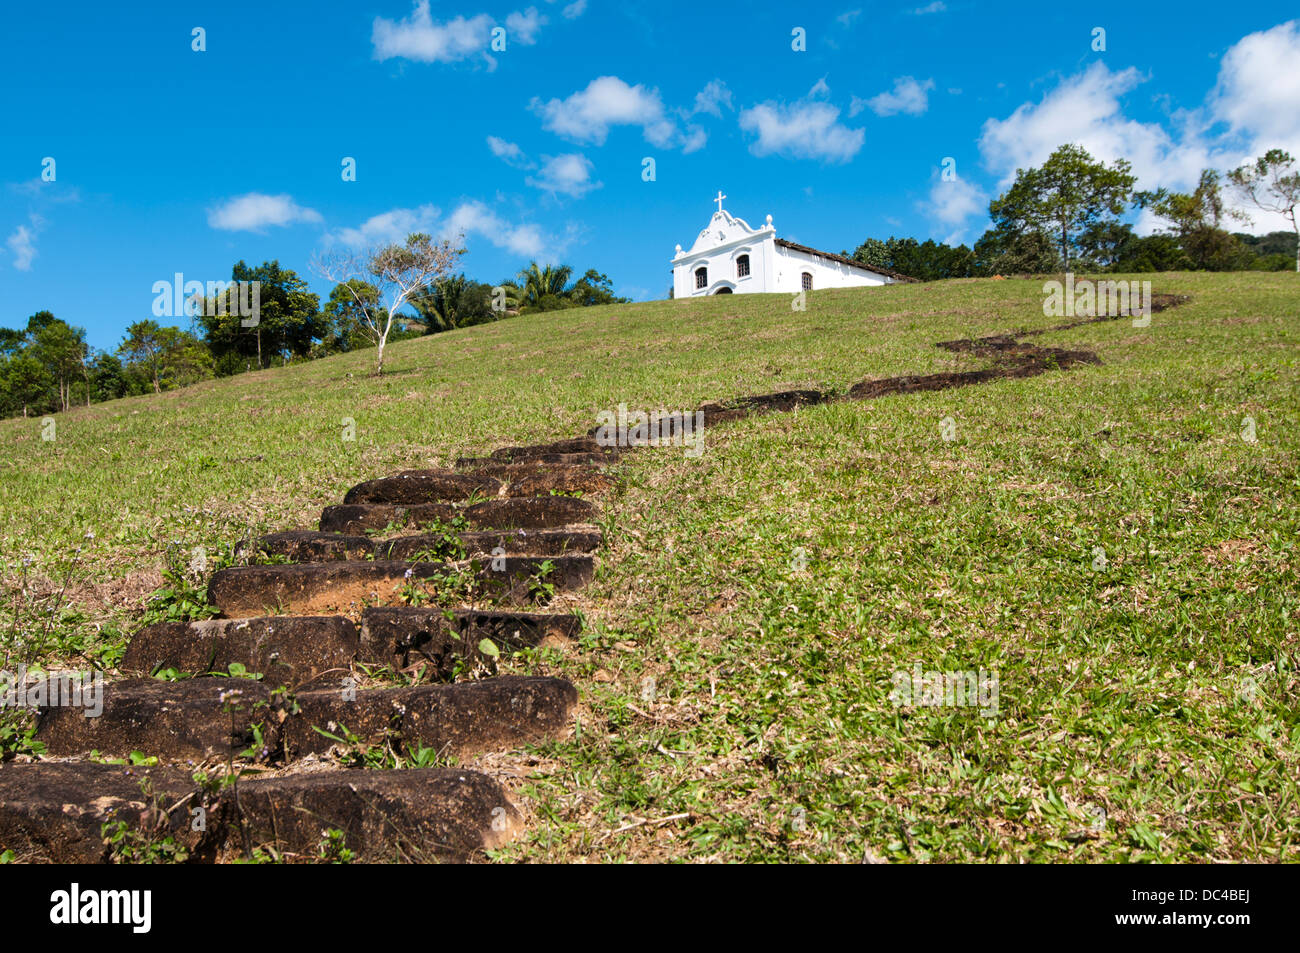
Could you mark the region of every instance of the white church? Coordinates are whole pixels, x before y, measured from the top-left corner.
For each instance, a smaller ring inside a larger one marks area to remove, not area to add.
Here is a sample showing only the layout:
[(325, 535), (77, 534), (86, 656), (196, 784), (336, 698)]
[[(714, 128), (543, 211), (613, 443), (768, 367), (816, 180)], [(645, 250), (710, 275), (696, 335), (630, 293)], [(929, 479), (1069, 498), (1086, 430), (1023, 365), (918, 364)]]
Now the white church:
[(803, 290), (884, 285), (912, 279), (897, 273), (863, 264), (841, 255), (820, 251), (776, 237), (770, 213), (762, 228), (752, 229), (747, 222), (723, 210), (722, 202), (727, 196), (719, 192), (715, 200), (719, 207), (688, 251), (679, 244), (672, 260), (674, 298), (735, 293), (796, 292)]

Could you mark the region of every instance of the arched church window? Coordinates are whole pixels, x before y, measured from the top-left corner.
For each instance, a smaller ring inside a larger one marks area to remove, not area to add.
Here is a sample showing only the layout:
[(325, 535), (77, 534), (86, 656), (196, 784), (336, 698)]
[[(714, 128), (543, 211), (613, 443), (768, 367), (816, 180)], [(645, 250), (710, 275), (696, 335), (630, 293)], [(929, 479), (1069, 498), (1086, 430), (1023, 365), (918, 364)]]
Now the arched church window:
[(741, 255), (736, 260), (736, 274), (739, 279), (750, 275), (750, 260), (748, 255)]
[(707, 271), (707, 267), (701, 267), (695, 271), (695, 286), (698, 290), (706, 287), (708, 282)]
[(803, 290), (812, 290), (813, 286), (813, 278), (811, 273), (805, 272), (802, 275), (802, 286)]

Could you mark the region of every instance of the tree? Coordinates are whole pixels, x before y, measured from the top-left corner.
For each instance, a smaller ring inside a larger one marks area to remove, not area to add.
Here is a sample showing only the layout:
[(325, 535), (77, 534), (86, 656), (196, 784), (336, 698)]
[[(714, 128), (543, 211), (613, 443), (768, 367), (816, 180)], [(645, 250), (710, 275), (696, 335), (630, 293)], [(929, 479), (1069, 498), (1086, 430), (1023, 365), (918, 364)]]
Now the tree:
[(1080, 232), (1077, 241), (1080, 256), (1078, 260), (1087, 266), (1099, 270), (1112, 270), (1122, 255), (1124, 248), (1128, 246), (1136, 236), (1131, 225), (1112, 221), (1099, 221), (1092, 224)]
[(1293, 270), (1299, 244), (1296, 233), (1284, 231), (1275, 231), (1262, 235), (1252, 235), (1245, 233), (1234, 233), (1233, 237), (1254, 257), (1247, 266), (1250, 270), (1273, 271)]
[(1242, 233), (1234, 233), (1234, 237), (1252, 250), (1256, 255), (1263, 256), (1282, 254), (1290, 258), (1295, 256), (1298, 244), (1298, 240), (1295, 234), (1284, 231), (1275, 231), (1258, 236)]
[(23, 331), (5, 328), (0, 328), (0, 355), (11, 356), (19, 352), (26, 345), (26, 335)]
[(52, 324), (60, 321), (53, 313), (47, 310), (43, 310), (35, 313), (28, 319), (27, 330), (27, 335), (33, 335)]
[(614, 295), (611, 278), (595, 269), (588, 269), (568, 291), (567, 296), (576, 307), (584, 307), (628, 303), (631, 299)]
[(1249, 220), (1244, 213), (1227, 207), (1223, 198), (1219, 172), (1206, 168), (1201, 174), (1197, 188), (1191, 193), (1168, 192), (1165, 188), (1136, 195), (1138, 204), (1148, 207), (1160, 218), (1169, 223), (1168, 231), (1175, 234), (1192, 267), (1210, 270), (1228, 270), (1245, 267), (1251, 256), (1235, 237), (1221, 227), (1225, 219)]
[(147, 368), (155, 393), (161, 393), (162, 354), (166, 345), (162, 327), (154, 320), (142, 320), (129, 325), (126, 331), (126, 336), (118, 348), (118, 354), (126, 358), (128, 362)]
[(503, 282), (507, 302), (520, 311), (541, 312), (610, 304), (626, 303), (631, 299), (615, 296), (610, 278), (595, 269), (588, 269), (577, 281), (569, 285), (575, 269), (567, 265), (551, 265), (541, 266), (533, 260), (511, 281)]
[(0, 360), (0, 398), (4, 404), (4, 412), (7, 416), (20, 410), (23, 417), (27, 417), (30, 407), (43, 407), (53, 382), (49, 372), (27, 349)]
[(540, 267), (536, 261), (532, 261), (528, 266), (519, 272), (513, 284), (521, 309), (538, 311), (555, 310), (562, 307), (568, 291), (568, 284), (574, 270), (569, 266), (564, 265)]
[[(889, 268), (889, 263), (892, 259), (887, 242), (874, 238), (868, 238), (854, 251), (851, 257), (867, 265), (880, 268)], [(846, 250), (844, 256), (849, 257)], [(889, 241), (894, 240), (892, 236)]]
[(1158, 234), (1142, 237), (1134, 235), (1118, 247), (1112, 270), (1125, 273), (1144, 273), (1186, 270), (1191, 269), (1191, 262), (1180, 247), (1176, 238), (1170, 234)]
[(380, 292), (375, 286), (363, 280), (354, 278), (334, 286), (324, 310), (327, 329), (326, 352), (349, 351), (364, 347), (373, 346), (377, 343), (367, 322), (367, 309), (378, 318), (377, 324), (386, 323), (387, 317), (380, 303)]
[(327, 332), (326, 321), (320, 311), (319, 297), (308, 290), (307, 282), (290, 269), (282, 268), (277, 259), (254, 268), (242, 260), (233, 265), (231, 282), (259, 282), (259, 306), (255, 324), (249, 315), (232, 314), (229, 305), (233, 295), (224, 295), (224, 300), (206, 299), (196, 321), (213, 356), (225, 366), (232, 367), (242, 362), (230, 360), (230, 355), (256, 359), (259, 369), (266, 366), (266, 356), (291, 354), (303, 358), (310, 353), (313, 343), (324, 338)]
[[(398, 310), (424, 289), (435, 285), (450, 274), (455, 263), (466, 251), (461, 245), (462, 235), (455, 244), (449, 240), (434, 241), (428, 234), (411, 233), (403, 245), (391, 244), (374, 248), (364, 252), (335, 252), (317, 260), (316, 268), (327, 279), (344, 284), (350, 291), (376, 343), (376, 375), (382, 375), (385, 348)], [(367, 303), (363, 296), (353, 290), (352, 279), (367, 281), (379, 290), (383, 308)]]
[(1067, 144), (1057, 148), (1040, 168), (1017, 169), (1016, 178), (1007, 192), (992, 201), (989, 208), (996, 230), (1016, 235), (1038, 230), (1056, 236), (1061, 261), (1066, 271), (1070, 268), (1071, 254), (1080, 233), (1096, 223), (1116, 220), (1132, 200), (1135, 177), (1127, 160), (1119, 159), (1109, 166), (1096, 160), (1085, 150), (1077, 145)]
[(66, 411), (70, 408), (72, 381), (78, 377), (84, 377), (87, 348), (84, 329), (71, 326), (47, 312), (40, 312), (29, 321), (30, 335), (32, 339), (31, 353), (47, 370), (57, 387), (59, 409)]
[(89, 391), (94, 401), (104, 401), (116, 399), (139, 392), (137, 385), (141, 377), (130, 375), (118, 356), (107, 352), (97, 352), (89, 362)]
[(973, 252), (975, 274), (985, 275), (1032, 274), (1045, 274), (1054, 270), (1058, 261), (1057, 252), (1050, 237), (1040, 230), (1017, 231), (1005, 226), (988, 230), (975, 244)]
[(143, 320), (128, 326), (125, 338), (118, 349), (118, 354), (126, 358), (128, 363), (142, 367), (151, 381), (155, 393), (161, 393), (165, 386), (181, 386), (210, 376), (213, 363), (210, 351), (191, 333), (175, 327), (163, 327), (153, 320)]
[(915, 238), (897, 238), (892, 236), (884, 241), (872, 238), (863, 242), (851, 255), (854, 259), (870, 266), (898, 272), (923, 281), (968, 277), (978, 275), (972, 250), (963, 245), (955, 247), (929, 240), (920, 244)]
[(1300, 171), (1294, 170), (1295, 159), (1282, 149), (1272, 149), (1256, 160), (1230, 172), (1229, 179), (1241, 195), (1261, 210), (1280, 213), (1289, 220), (1297, 238), (1295, 269), (1300, 274), (1300, 226), (1297, 222), (1297, 208), (1300, 204)]
[(425, 333), (434, 333), (438, 331), (470, 326), (494, 320), (499, 316), (491, 308), (492, 288), (488, 285), (470, 280), (463, 273), (447, 277), (431, 288), (427, 288), (420, 294), (410, 299), (425, 326)]

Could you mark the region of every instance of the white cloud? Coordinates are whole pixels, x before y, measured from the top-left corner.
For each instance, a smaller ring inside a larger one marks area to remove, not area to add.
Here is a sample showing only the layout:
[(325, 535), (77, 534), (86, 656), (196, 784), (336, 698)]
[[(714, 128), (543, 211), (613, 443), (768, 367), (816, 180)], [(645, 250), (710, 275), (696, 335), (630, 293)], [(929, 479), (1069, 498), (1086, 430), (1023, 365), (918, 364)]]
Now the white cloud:
[[(602, 187), (602, 183), (592, 181), (593, 163), (581, 153), (571, 153), (557, 156), (542, 155), (542, 163), (536, 176), (528, 176), (525, 181), (530, 185), (546, 192), (563, 194), (579, 198), (594, 189)], [(538, 164), (529, 158), (518, 145), (489, 135), (487, 141), (490, 148), (495, 155), (513, 167), (521, 169), (538, 169)]]
[(561, 249), (554, 240), (547, 238), (538, 226), (531, 224), (514, 224), (507, 222), (480, 201), (471, 201), (460, 204), (453, 212), (442, 231), (444, 237), (480, 235), (493, 245), (521, 256), (532, 258), (545, 258), (559, 253)]
[(865, 131), (846, 127), (838, 121), (840, 110), (829, 103), (804, 100), (790, 105), (768, 101), (742, 111), (739, 118), (740, 129), (758, 135), (749, 148), (757, 156), (776, 154), (787, 157), (817, 159), (830, 162), (847, 162), (862, 148)]
[(911, 115), (921, 115), (928, 109), (928, 93), (935, 85), (932, 79), (917, 81), (913, 76), (903, 76), (895, 79), (892, 92), (888, 91), (866, 100), (860, 100), (854, 97), (850, 109), (851, 116), (861, 111), (863, 104), (879, 116), (887, 116), (903, 113)]
[(574, 93), (564, 100), (556, 99), (543, 103), (537, 97), (532, 100), (530, 108), (542, 115), (544, 127), (560, 135), (582, 142), (603, 144), (612, 125), (641, 125), (648, 136), (665, 122), (663, 105), (657, 90), (648, 90), (641, 85), (631, 86), (615, 76), (603, 76), (594, 80), (583, 90)]
[[(417, 0), (412, 11), (406, 18), (396, 21), (380, 17), (375, 18), (372, 25), (373, 58), (381, 61), (393, 58), (402, 58), (425, 63), (455, 63), (480, 54), (491, 70), (497, 63), (489, 52), (493, 29), (498, 22), (486, 12), (471, 16), (457, 15), (444, 21), (436, 21), (431, 17), (429, 0)], [(526, 46), (536, 45), (541, 30), (549, 21), (534, 6), (510, 13), (505, 17), (506, 41)], [(585, 7), (585, 0), (581, 0), (564, 9), (564, 15), (569, 18), (579, 15)]]
[(1213, 117), (1227, 123), (1232, 131), (1240, 135), (1249, 154), (1256, 155), (1273, 148), (1282, 148), (1300, 157), (1300, 20), (1294, 20), (1265, 31), (1249, 34), (1228, 50), (1222, 59), (1217, 84), (1210, 97), (1210, 109)]
[[(1300, 156), (1300, 79), (1293, 65), (1300, 60), (1300, 21), (1292, 21), (1245, 36), (1224, 53), (1215, 87), (1198, 108), (1173, 112), (1166, 124), (1127, 119), (1121, 99), (1148, 79), (1133, 68), (1114, 72), (1098, 61), (1081, 73), (1064, 79), (1037, 103), (1024, 103), (1005, 119), (988, 119), (983, 128), (979, 146), (987, 169), (999, 175), (1002, 187), (1014, 180), (1016, 169), (1039, 165), (1059, 144), (1076, 143), (1101, 160), (1129, 159), (1141, 189), (1164, 187), (1184, 191), (1194, 188), (1203, 168), (1228, 170), (1274, 146)], [(1257, 233), (1290, 227), (1281, 217), (1247, 208), (1254, 224), (1232, 227)], [(1149, 233), (1158, 223), (1150, 213), (1142, 213), (1135, 226), (1140, 233)], [(1229, 190), (1229, 203), (1243, 207)]]
[(947, 9), (946, 4), (941, 0), (937, 0), (923, 7), (916, 8), (911, 12), (915, 15), (924, 15), (943, 12)]
[(518, 168), (532, 168), (536, 165), (529, 159), (518, 145), (495, 136), (487, 136), (486, 141), (494, 155), (513, 167)]
[(541, 15), (535, 7), (529, 7), (524, 11), (511, 13), (506, 17), (507, 42), (513, 41), (525, 45), (534, 45), (537, 41), (538, 34), (547, 21), (545, 17)]
[(592, 181), (591, 176), (594, 167), (591, 161), (579, 152), (552, 157), (544, 155), (541, 169), (536, 177), (530, 177), (526, 180), (528, 184), (545, 191), (564, 194), (577, 198), (581, 197), (591, 190), (601, 187), (601, 183)]
[(692, 125), (687, 127), (682, 136), (681, 147), (683, 154), (690, 154), (704, 147), (707, 141), (707, 135), (703, 129), (698, 126)]
[(975, 184), (961, 178), (946, 181), (937, 173), (926, 201), (918, 203), (918, 208), (926, 217), (949, 233), (943, 240), (949, 244), (960, 244), (967, 221), (974, 215), (987, 215), (989, 196)]
[(573, 19), (581, 16), (586, 9), (587, 4), (587, 0), (575, 0), (563, 8), (562, 13), (563, 17), (567, 19)]
[(35, 243), (35, 236), (37, 223), (33, 220), (33, 228), (29, 229), (26, 225), (19, 225), (6, 241), (6, 245), (14, 255), (13, 266), (17, 270), (30, 271), (33, 261), (37, 254)]
[(412, 208), (396, 208), (373, 216), (357, 227), (338, 230), (325, 237), (326, 244), (340, 243), (356, 248), (366, 248), (389, 243), (402, 243), (411, 232), (423, 232), (441, 239), (453, 239), (463, 235), (468, 240), (477, 235), (495, 246), (521, 256), (538, 257), (562, 253), (565, 243), (549, 236), (537, 225), (526, 223), (512, 223), (502, 218), (481, 201), (472, 200), (463, 202), (444, 218), (437, 207), (427, 204)]
[(321, 214), (312, 209), (298, 206), (288, 194), (270, 195), (254, 192), (241, 196), (233, 197), (208, 211), (208, 224), (215, 229), (234, 231), (259, 231), (268, 226), (286, 226), (297, 223), (322, 222)]
[(421, 62), (456, 62), (478, 53), (486, 54), (494, 21), (488, 14), (480, 14), (469, 18), (458, 16), (443, 23), (434, 22), (430, 14), (428, 0), (419, 0), (411, 14), (403, 20), (396, 22), (376, 16), (372, 28), (373, 57), (378, 60), (400, 57)]
[(1164, 184), (1183, 187), (1195, 182), (1209, 158), (1207, 147), (1200, 141), (1196, 129), (1186, 125), (1191, 117), (1184, 115), (1185, 133), (1181, 145), (1158, 123), (1141, 123), (1124, 117), (1120, 99), (1146, 79), (1133, 67), (1115, 73), (1098, 61), (1082, 73), (1066, 79), (1036, 104), (1023, 104), (1004, 120), (989, 119), (985, 124), (979, 142), (985, 165), (1001, 174), (1002, 186), (1014, 180), (1016, 169), (1040, 165), (1060, 144), (1076, 143), (1100, 160), (1128, 159), (1144, 187)]
[(822, 98), (828, 98), (830, 94), (830, 89), (823, 76), (810, 89), (807, 95), (807, 99)]
[(639, 126), (646, 140), (660, 148), (683, 147), (687, 152), (702, 145), (702, 130), (689, 126), (684, 134), (667, 114), (658, 90), (630, 84), (615, 76), (603, 76), (593, 80), (584, 88), (563, 99), (554, 98), (544, 103), (539, 97), (531, 101), (530, 108), (543, 118), (543, 127), (575, 142), (604, 145), (611, 127), (622, 125)]
[(692, 114), (701, 113), (707, 113), (720, 118), (724, 107), (729, 111), (732, 107), (732, 93), (721, 79), (713, 79), (696, 95)]
[(417, 232), (431, 233), (437, 230), (439, 209), (430, 203), (413, 209), (407, 208), (398, 208), (373, 216), (355, 228), (342, 228), (326, 238), (328, 242), (337, 242), (357, 248), (404, 242), (408, 235)]
[(838, 15), (836, 19), (843, 27), (850, 27), (855, 20), (864, 12), (860, 8), (846, 11)]

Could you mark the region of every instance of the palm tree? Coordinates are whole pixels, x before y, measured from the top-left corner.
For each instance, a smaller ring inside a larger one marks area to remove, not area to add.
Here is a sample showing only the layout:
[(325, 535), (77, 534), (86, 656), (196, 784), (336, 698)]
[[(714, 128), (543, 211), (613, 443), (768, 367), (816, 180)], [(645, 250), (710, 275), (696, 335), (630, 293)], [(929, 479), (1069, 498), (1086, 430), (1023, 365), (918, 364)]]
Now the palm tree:
[(539, 267), (537, 261), (533, 261), (519, 273), (515, 282), (519, 292), (519, 298), (521, 306), (537, 306), (547, 295), (563, 300), (569, 291), (568, 285), (574, 271), (570, 266), (564, 265)]
[(459, 302), (470, 283), (464, 274), (456, 274), (443, 279), (431, 287), (425, 288), (421, 294), (412, 297), (411, 302), (419, 314), (422, 321), (431, 332), (436, 327), (445, 330), (455, 328), (457, 324)]

